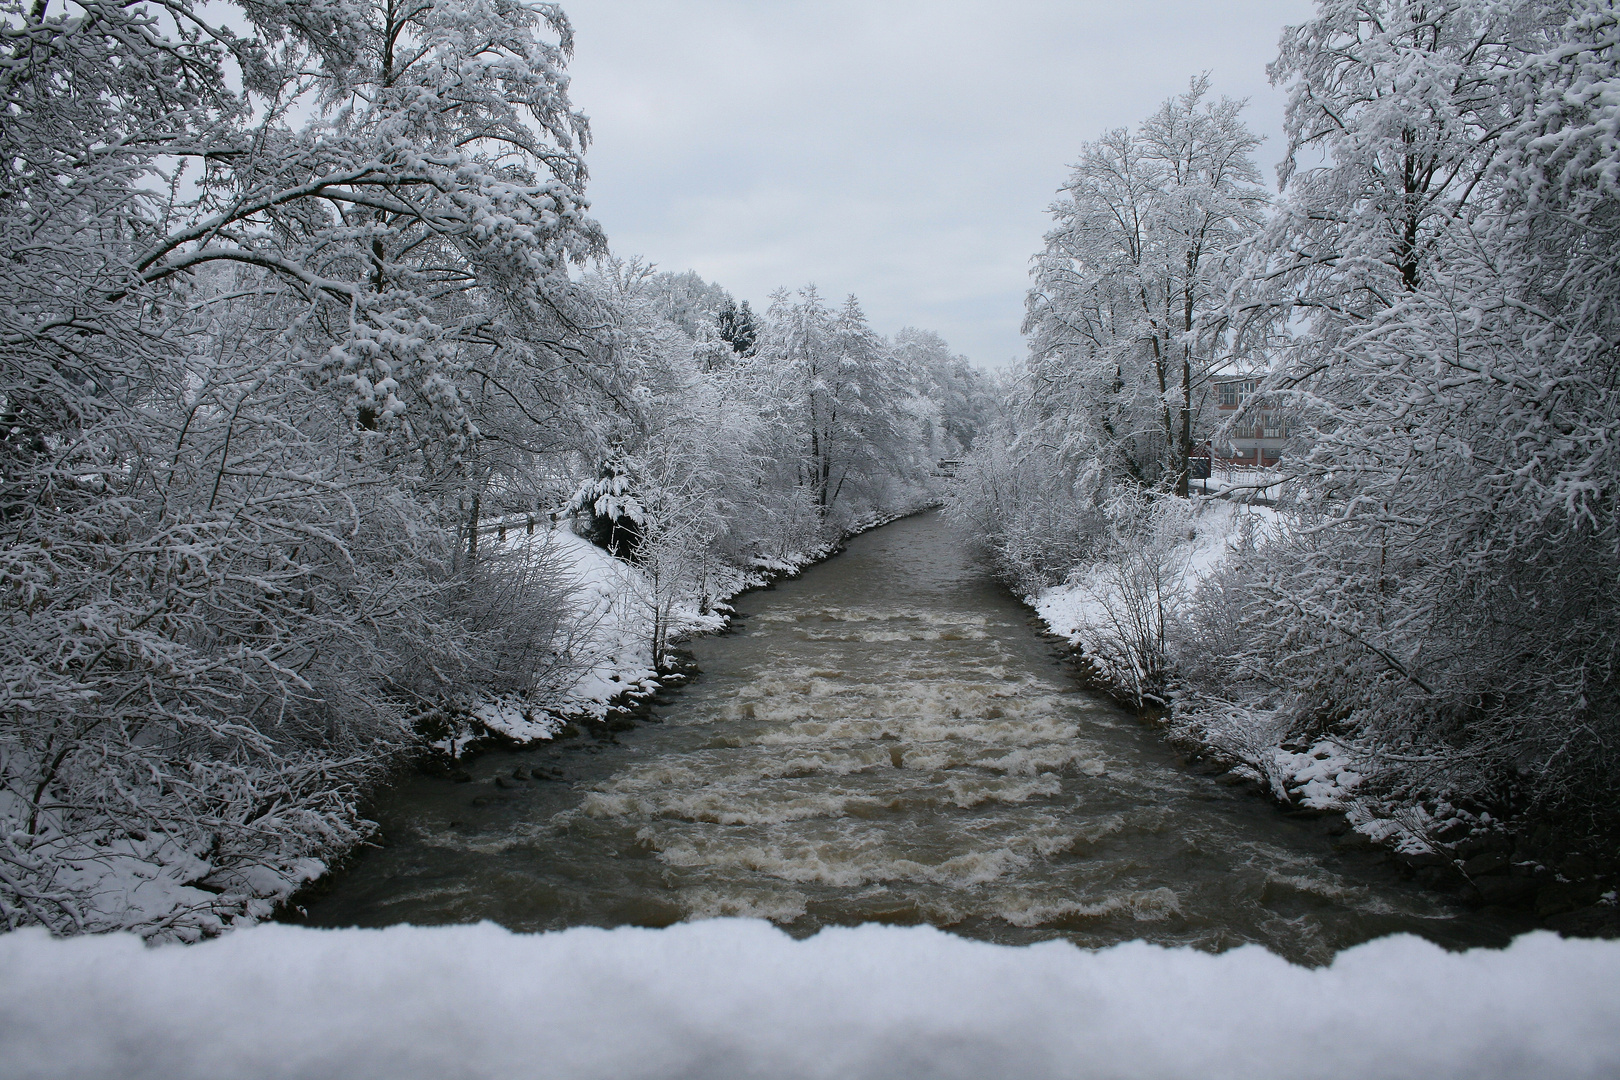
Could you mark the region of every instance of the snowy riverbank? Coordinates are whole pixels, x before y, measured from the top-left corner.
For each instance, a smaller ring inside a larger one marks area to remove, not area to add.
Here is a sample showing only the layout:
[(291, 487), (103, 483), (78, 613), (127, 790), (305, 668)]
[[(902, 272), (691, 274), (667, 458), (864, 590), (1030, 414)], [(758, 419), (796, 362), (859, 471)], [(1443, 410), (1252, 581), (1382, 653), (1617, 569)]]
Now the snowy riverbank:
[(544, 1075), (556, 1080), (771, 1077), (775, 1080), (884, 1078), (1257, 1078), (1331, 1073), (1359, 1078), (1596, 1080), (1620, 1069), (1620, 944), (1529, 934), (1506, 949), (1450, 953), (1413, 937), (1386, 938), (1342, 952), (1329, 967), (1306, 970), (1252, 945), (1218, 955), (1132, 943), (1090, 953), (1059, 941), (1019, 949), (966, 940), (934, 929), (866, 925), (795, 940), (761, 921), (717, 920), (658, 929), (582, 929), (518, 936), (493, 925), (330, 931), (264, 925), (190, 948), (144, 946), (133, 934), (57, 941), (35, 928), (0, 937), (0, 1034), (0, 1073), (13, 1080), (278, 1078), (340, 1076), (353, 1080)]
[(1089, 660), (1102, 686), (1124, 698), (1153, 693), (1156, 687), (1143, 685), (1151, 680), (1153, 660), (1143, 655), (1156, 643), (1164, 649), (1164, 638), (1199, 586), (1218, 570), (1245, 529), (1263, 531), (1275, 525), (1275, 510), (1224, 498), (1195, 496), (1190, 506), (1178, 502), (1154, 507), (1161, 517), (1147, 522), (1103, 557), (1072, 569), (1066, 581), (1025, 598), (1053, 633), (1063, 637)]
[(1512, 822), (1502, 821), (1480, 807), (1411, 799), (1367, 780), (1379, 774), (1378, 748), (1326, 735), (1299, 741), (1264, 708), (1185, 687), (1195, 666), (1207, 660), (1189, 648), (1185, 624), (1198, 589), (1219, 575), (1236, 549), (1278, 528), (1275, 510), (1219, 497), (1195, 498), (1190, 505), (1172, 504), (1146, 527), (1136, 524), (1133, 544), (1116, 546), (1106, 557), (1076, 568), (1065, 582), (1025, 598), (1052, 632), (1069, 642), (1096, 685), (1128, 704), (1145, 705), (1161, 717), (1166, 735), (1210, 769), (1250, 784), (1290, 809), (1342, 815), (1361, 842), (1380, 845), (1425, 885), (1464, 892), (1477, 901), (1534, 912), (1550, 927), (1567, 932), (1613, 935), (1620, 924), (1620, 907), (1612, 884), (1613, 860), (1543, 851)]
[[(579, 628), (574, 646), (578, 670), (570, 681), (540, 698), (489, 697), (473, 706), (434, 747), (454, 759), (491, 736), (509, 745), (550, 740), (571, 722), (602, 722), (631, 703), (649, 698), (671, 680), (653, 656), (653, 624), (658, 601), (641, 569), (604, 551), (563, 526), (540, 534), (514, 535), (514, 546), (525, 546), (550, 563), (573, 589), (572, 623)], [(731, 620), (731, 601), (748, 591), (797, 574), (837, 553), (851, 537), (933, 507), (933, 502), (860, 515), (839, 535), (802, 549), (755, 555), (742, 567), (721, 562), (708, 566), (707, 596), (691, 590), (677, 596), (668, 615), (670, 643), (724, 630)]]
[[(385, 759), (370, 763), (366, 783), (346, 783), (326, 796), (318, 815), (272, 804), (256, 821), (252, 837), (286, 835), (242, 858), (222, 826), (188, 835), (129, 829), (88, 842), (63, 838), (15, 850), (8, 856), (13, 866), (50, 872), (53, 890), (34, 899), (47, 915), (52, 904), (78, 903), (76, 929), (103, 931), (133, 929), (159, 940), (196, 941), (257, 923), (322, 876), (368, 835), (373, 825), (360, 816), (365, 794), (426, 748), (451, 763), (482, 742), (520, 744), (552, 739), (571, 723), (587, 727), (609, 723), (678, 678), (660, 674), (653, 658), (653, 597), (642, 570), (601, 550), (565, 528), (508, 531), (512, 548), (525, 547), (551, 578), (567, 584), (565, 654), (555, 659), (552, 672), (526, 695), (491, 695), (437, 715), (437, 729), (426, 742), (401, 739)], [(679, 597), (671, 616), (673, 638), (724, 629), (731, 608), (723, 600), (798, 571), (836, 552), (846, 537), (904, 515), (894, 513), (859, 516), (843, 536), (799, 550), (760, 555), (745, 566), (716, 565), (709, 586), (709, 605), (695, 595)], [(0, 808), (18, 816), (14, 792), (0, 792)]]

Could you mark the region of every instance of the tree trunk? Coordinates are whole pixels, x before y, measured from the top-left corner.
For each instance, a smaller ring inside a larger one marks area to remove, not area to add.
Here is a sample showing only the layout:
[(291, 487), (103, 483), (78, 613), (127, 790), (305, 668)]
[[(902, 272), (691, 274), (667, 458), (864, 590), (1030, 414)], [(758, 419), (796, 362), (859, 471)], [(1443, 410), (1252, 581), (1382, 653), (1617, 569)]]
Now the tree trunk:
[(1190, 459), (1192, 445), (1191, 372), (1191, 336), (1194, 320), (1194, 282), (1197, 269), (1197, 255), (1190, 249), (1186, 256), (1186, 281), (1184, 292), (1183, 330), (1184, 334), (1183, 361), (1181, 368), (1181, 405), (1179, 445), (1176, 454), (1177, 479), (1176, 494), (1182, 498), (1188, 498), (1190, 493)]
[(1176, 453), (1176, 441), (1172, 411), (1168, 401), (1168, 392), (1169, 382), (1167, 370), (1167, 358), (1156, 331), (1152, 337), (1155, 373), (1157, 378), (1162, 420), (1165, 434), (1166, 452), (1170, 460), (1168, 464), (1174, 468)]
[(1190, 346), (1184, 349), (1182, 369), (1182, 391), (1180, 436), (1176, 462), (1178, 470), (1177, 495), (1183, 498), (1190, 497), (1190, 460), (1192, 444), (1191, 375)]

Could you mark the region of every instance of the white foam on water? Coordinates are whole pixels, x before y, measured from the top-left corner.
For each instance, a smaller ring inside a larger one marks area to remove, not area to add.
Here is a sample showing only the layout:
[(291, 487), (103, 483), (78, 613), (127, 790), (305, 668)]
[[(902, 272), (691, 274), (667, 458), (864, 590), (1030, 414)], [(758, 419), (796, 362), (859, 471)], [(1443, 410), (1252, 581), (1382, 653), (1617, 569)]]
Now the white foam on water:
[[(697, 877), (681, 890), (681, 905), (695, 915), (750, 914), (790, 920), (803, 914), (803, 895), (764, 884), (770, 881), (846, 889), (904, 884), (956, 890), (960, 914), (996, 915), (1000, 905), (975, 891), (1122, 827), (1128, 822), (1078, 822), (1023, 810), (1062, 794), (1062, 775), (1100, 778), (1110, 771), (1105, 754), (1078, 734), (1079, 697), (1066, 686), (1014, 668), (1006, 647), (990, 638), (990, 620), (982, 615), (907, 609), (823, 606), (794, 612), (767, 612), (749, 622), (749, 634), (789, 633), (802, 640), (867, 644), (885, 648), (885, 663), (846, 671), (827, 657), (769, 650), (765, 664), (722, 696), (686, 711), (685, 723), (715, 726), (708, 748), (625, 767), (586, 795), (577, 814), (630, 827), (663, 865)], [(969, 655), (942, 658), (937, 649), (906, 647), (906, 642), (963, 641)], [(867, 898), (872, 903), (946, 903), (936, 896), (895, 898), (886, 892)]]
[(826, 605), (811, 605), (790, 610), (766, 612), (751, 617), (750, 624), (804, 626), (845, 623), (852, 624), (909, 622), (927, 626), (983, 629), (990, 625), (989, 617), (981, 613), (914, 607), (845, 607)]
[(760, 918), (782, 923), (792, 922), (805, 914), (807, 909), (807, 898), (801, 892), (752, 889), (745, 891), (724, 891), (714, 888), (697, 887), (683, 890), (679, 899), (689, 918), (698, 919), (728, 917)]
[(617, 794), (595, 793), (587, 797), (581, 809), (586, 815), (597, 818), (673, 818), (691, 822), (721, 825), (748, 825), (779, 824), (815, 818), (846, 816), (851, 801), (870, 799), (866, 795), (854, 792), (829, 791), (808, 793), (766, 793), (750, 798), (748, 793), (713, 789), (657, 798), (621, 793)]
[(1302, 893), (1341, 901), (1356, 900), (1366, 896), (1367, 890), (1346, 884), (1339, 880), (1313, 875), (1280, 873), (1273, 870), (1266, 872), (1265, 879), (1268, 885), (1277, 885)]
[(1000, 899), (993, 912), (1009, 924), (1022, 927), (1034, 927), (1076, 917), (1103, 917), (1119, 913), (1127, 913), (1137, 922), (1157, 922), (1181, 913), (1180, 898), (1168, 886), (1154, 889), (1113, 894), (1095, 902), (1065, 899), (1033, 898), (1026, 894), (1010, 894)]
[(1170, 810), (1157, 806), (1144, 806), (1127, 811), (1119, 811), (1077, 821), (1074, 826), (1076, 843), (1093, 844), (1121, 833), (1159, 833), (1171, 824), (1172, 816)]
[[(910, 778), (867, 787), (825, 785), (792, 787), (751, 785), (734, 777), (690, 790), (651, 791), (623, 790), (590, 792), (582, 801), (576, 813), (593, 819), (680, 820), (721, 825), (769, 825), (826, 817), (857, 817), (869, 820), (878, 809), (895, 814), (918, 813), (948, 805), (964, 809), (991, 803), (1014, 804), (1059, 793), (1061, 786), (1057, 777), (983, 777), (948, 775), (941, 780), (915, 774)], [(576, 812), (566, 811), (558, 816), (559, 824)]]
[(1023, 802), (1036, 796), (1057, 794), (1062, 788), (1056, 777), (1045, 777), (1029, 780), (995, 779), (971, 777), (953, 777), (946, 781), (953, 802), (960, 808), (969, 808), (992, 802), (1011, 804)]
[(770, 634), (785, 631), (798, 640), (812, 642), (840, 642), (872, 644), (947, 641), (982, 642), (990, 638), (988, 618), (981, 614), (913, 608), (886, 609), (821, 606), (812, 606), (800, 610), (764, 613), (751, 620), (751, 632)]
[(659, 851), (659, 857), (671, 866), (748, 871), (791, 882), (849, 888), (870, 883), (903, 881), (968, 888), (994, 881), (1028, 866), (1031, 858), (1005, 847), (959, 854), (936, 863), (923, 862), (879, 839), (812, 840), (788, 836), (749, 840), (718, 838), (708, 834), (679, 833), (646, 827), (637, 835)]
[[(907, 712), (897, 708), (878, 714), (851, 715), (847, 712), (854, 702), (830, 703), (824, 715), (805, 715), (808, 709), (783, 707), (775, 718), (775, 724), (747, 737), (751, 744), (768, 747), (829, 743), (842, 746), (888, 737), (913, 744), (944, 743), (951, 741), (969, 741), (990, 747), (1011, 747), (1056, 744), (1074, 739), (1078, 731), (1074, 719), (1057, 715), (1037, 702), (1011, 706), (1026, 715), (1007, 715), (991, 718), (940, 715), (937, 711)], [(768, 715), (761, 709), (755, 713), (763, 720)]]
[(1076, 740), (1068, 744), (1041, 743), (1006, 752), (995, 747), (993, 756), (981, 757), (973, 763), (983, 768), (1012, 775), (1027, 776), (1054, 773), (1073, 767), (1076, 771), (1095, 778), (1107, 775), (1107, 766), (1095, 748)]

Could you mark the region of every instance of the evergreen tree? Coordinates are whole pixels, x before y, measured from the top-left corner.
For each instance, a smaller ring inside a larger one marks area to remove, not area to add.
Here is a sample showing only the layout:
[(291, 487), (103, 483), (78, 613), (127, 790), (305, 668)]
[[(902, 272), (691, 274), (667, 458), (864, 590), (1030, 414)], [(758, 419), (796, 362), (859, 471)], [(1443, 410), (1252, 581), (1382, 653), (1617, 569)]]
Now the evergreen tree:
[(758, 327), (748, 302), (744, 299), (739, 310), (728, 298), (726, 305), (721, 309), (716, 318), (721, 338), (730, 344), (737, 355), (752, 356), (758, 343)]

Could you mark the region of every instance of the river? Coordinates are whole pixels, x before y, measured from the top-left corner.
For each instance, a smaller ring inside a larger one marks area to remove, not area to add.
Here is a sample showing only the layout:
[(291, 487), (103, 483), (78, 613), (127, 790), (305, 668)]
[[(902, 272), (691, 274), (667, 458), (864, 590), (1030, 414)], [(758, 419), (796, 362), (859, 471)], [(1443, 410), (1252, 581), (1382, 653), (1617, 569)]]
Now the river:
[(796, 935), (857, 922), (928, 923), (971, 937), (1016, 944), (1062, 937), (1091, 948), (1137, 938), (1216, 950), (1253, 941), (1300, 962), (1323, 963), (1339, 949), (1384, 934), (1410, 931), (1451, 947), (1504, 944), (1521, 926), (1472, 912), (1403, 880), (1378, 856), (1335, 841), (1324, 821), (1288, 818), (1267, 801), (1188, 770), (1150, 729), (1108, 700), (1079, 689), (1025, 609), (977, 567), (935, 512), (903, 520), (853, 539), (846, 552), (781, 585), (740, 598), (735, 632), (690, 643), (703, 673), (645, 724), (607, 744), (585, 737), (524, 752), (491, 752), (469, 763), (473, 784), (414, 776), (384, 792), (368, 812), (381, 824), (379, 840), (303, 897), (300, 922), (323, 926), (461, 923), (489, 919), (524, 932), (584, 925), (659, 925), (708, 916), (767, 917)]

